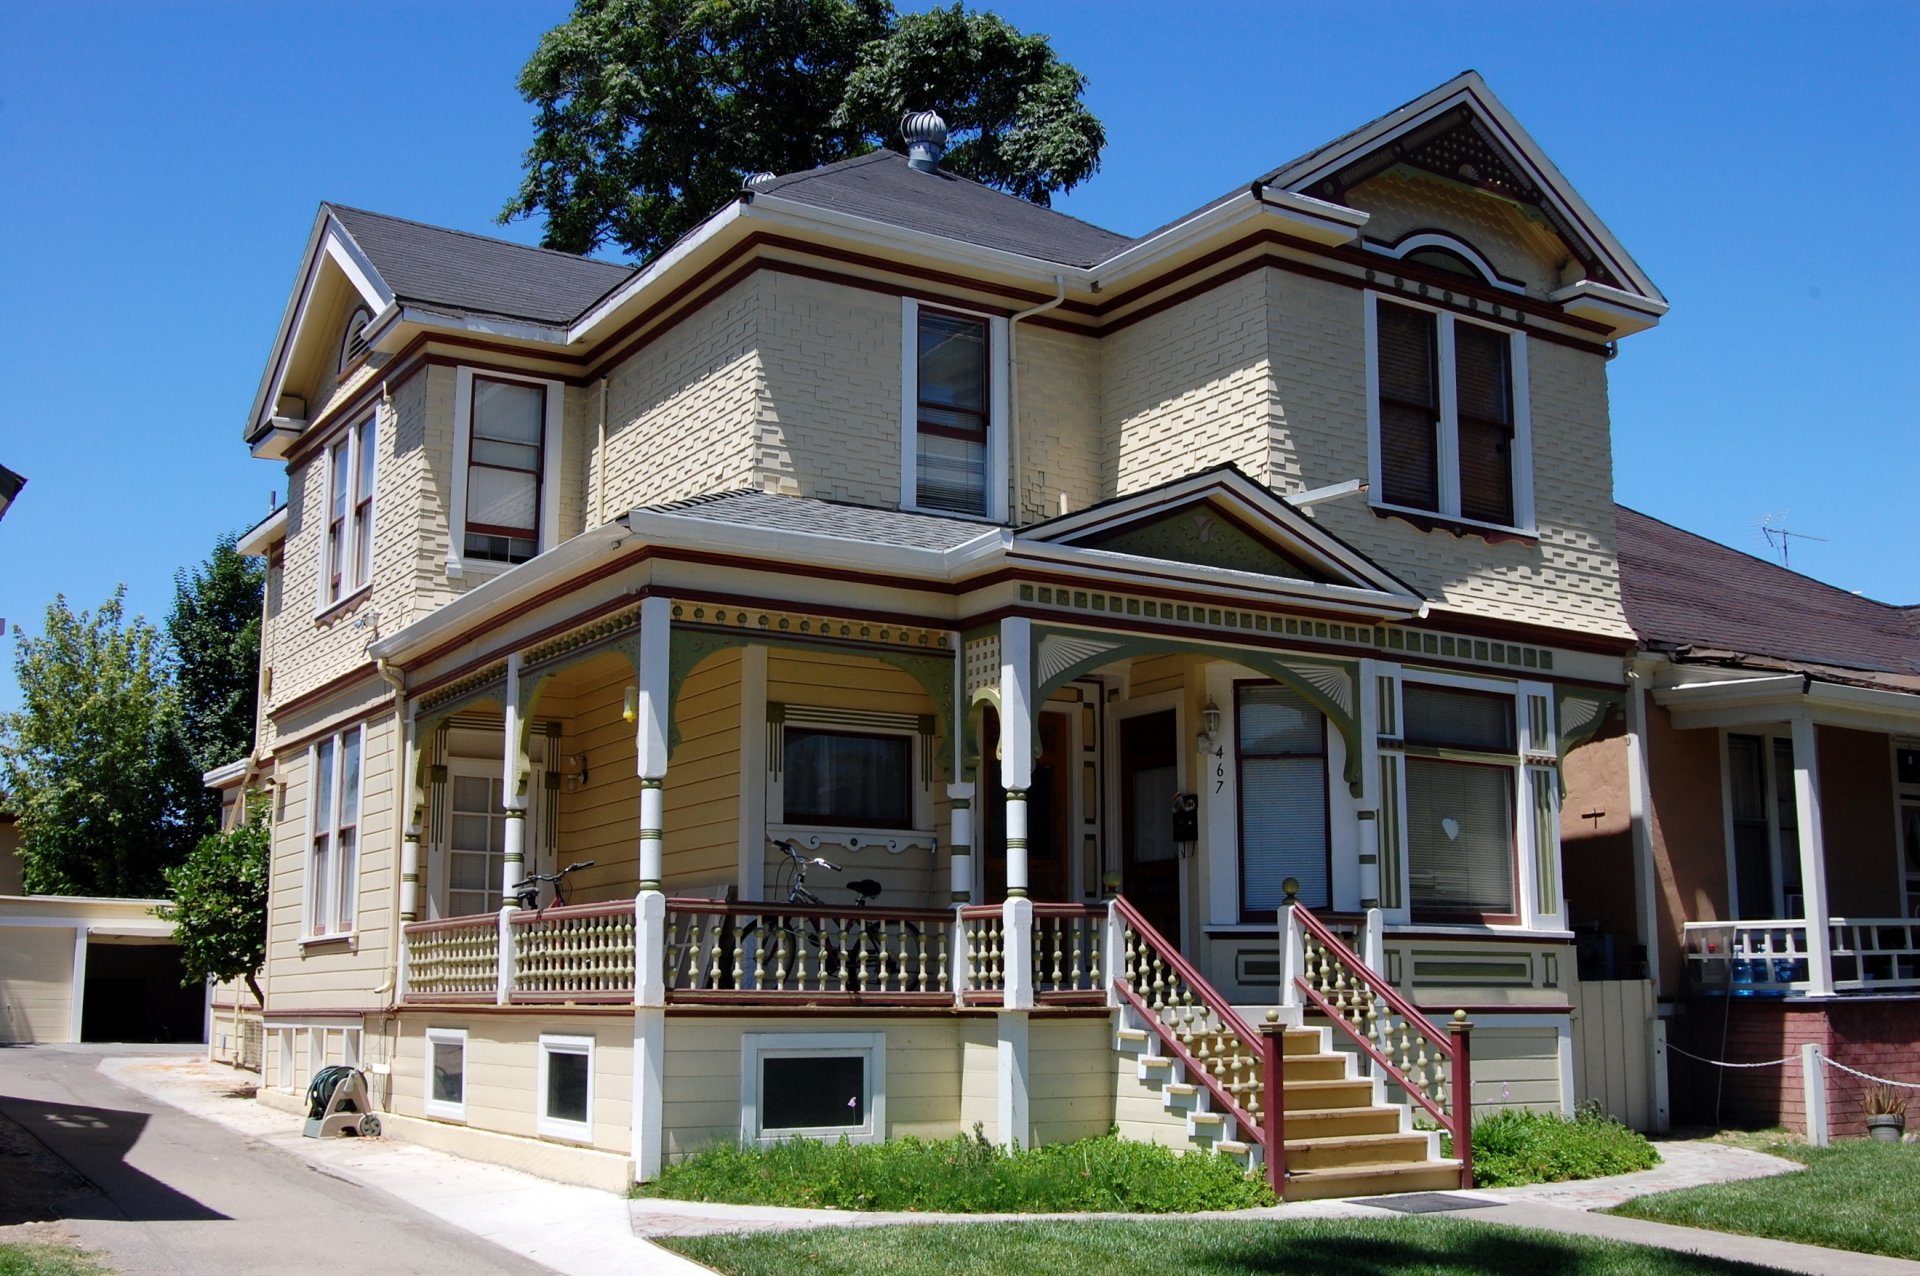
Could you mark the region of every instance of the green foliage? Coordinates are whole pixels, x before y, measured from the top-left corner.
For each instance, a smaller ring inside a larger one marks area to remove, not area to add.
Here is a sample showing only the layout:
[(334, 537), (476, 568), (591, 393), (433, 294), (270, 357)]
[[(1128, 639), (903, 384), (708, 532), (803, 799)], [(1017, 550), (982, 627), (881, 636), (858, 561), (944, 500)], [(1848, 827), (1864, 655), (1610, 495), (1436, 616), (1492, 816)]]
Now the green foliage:
[(1274, 1203), (1268, 1187), (1224, 1157), (1176, 1153), (1164, 1147), (1109, 1136), (1010, 1152), (975, 1133), (935, 1143), (911, 1138), (880, 1144), (827, 1143), (797, 1138), (762, 1149), (719, 1145), (666, 1168), (658, 1179), (635, 1190), (638, 1195), (741, 1204), (959, 1213), (1098, 1212), (1168, 1213), (1245, 1208)]
[(1363, 1276), (1538, 1276), (1705, 1276), (1709, 1273), (1771, 1273), (1775, 1269), (1603, 1240), (1431, 1217), (1383, 1219), (1225, 1220), (1047, 1220), (804, 1230), (659, 1238), (662, 1245), (723, 1272), (775, 1276), (916, 1276), (927, 1272), (1046, 1273), (1050, 1276), (1109, 1276), (1115, 1272), (1179, 1273), (1183, 1276), (1246, 1276), (1251, 1273), (1339, 1273)]
[(1636, 1198), (1617, 1207), (1611, 1212), (1663, 1222), (1920, 1261), (1920, 1229), (1914, 1225), (1914, 1202), (1920, 1199), (1920, 1145), (1847, 1140), (1822, 1148), (1780, 1141), (1761, 1150), (1802, 1163), (1807, 1168), (1788, 1177), (1761, 1178), (1685, 1189)]
[(1041, 203), (1096, 171), (1104, 131), (1081, 101), (1086, 79), (1056, 57), (1044, 36), (1024, 36), (996, 16), (953, 9), (900, 17), (888, 0), (577, 0), (570, 20), (546, 34), (520, 74), (518, 88), (537, 110), (521, 188), (502, 212), (502, 220), (543, 214), (545, 246), (579, 254), (611, 241), (642, 260), (650, 260), (736, 195), (744, 172), (799, 172), (890, 144), (899, 148), (898, 122), (907, 110), (936, 109), (947, 119), (954, 142), (946, 163), (952, 170)]
[(271, 841), (265, 800), (250, 804), (247, 821), (234, 829), (204, 836), (182, 863), (167, 870), (165, 876), (171, 904), (154, 910), (164, 919), (174, 922), (183, 970), (183, 985), (190, 986), (208, 980), (245, 979), (257, 999), (265, 1003), (253, 976), (264, 961)]
[(94, 613), (72, 613), (62, 596), (48, 607), (44, 634), (19, 641), (15, 668), (21, 695), (19, 710), (0, 717), (0, 784), (20, 820), (25, 886), (30, 893), (151, 897), (163, 887), (163, 870), (183, 857), (205, 826), (199, 823), (201, 779), (181, 739), (179, 701), (170, 680), (161, 634), (141, 617), (124, 618), (123, 586)]
[(1474, 1181), (1477, 1187), (1502, 1187), (1603, 1177), (1649, 1169), (1660, 1161), (1659, 1154), (1645, 1137), (1604, 1115), (1595, 1107), (1583, 1107), (1572, 1119), (1553, 1113), (1507, 1108), (1473, 1123)]
[[(264, 564), (237, 552), (233, 535), (221, 536), (204, 564), (175, 573), (175, 600), (165, 628), (175, 659), (175, 676), (181, 704), (182, 727), (194, 765), (204, 773), (244, 757), (253, 746), (258, 683)], [(217, 817), (218, 803), (216, 794), (212, 811)]]
[(0, 1244), (0, 1276), (99, 1276), (107, 1271), (83, 1251), (63, 1245), (28, 1242)]

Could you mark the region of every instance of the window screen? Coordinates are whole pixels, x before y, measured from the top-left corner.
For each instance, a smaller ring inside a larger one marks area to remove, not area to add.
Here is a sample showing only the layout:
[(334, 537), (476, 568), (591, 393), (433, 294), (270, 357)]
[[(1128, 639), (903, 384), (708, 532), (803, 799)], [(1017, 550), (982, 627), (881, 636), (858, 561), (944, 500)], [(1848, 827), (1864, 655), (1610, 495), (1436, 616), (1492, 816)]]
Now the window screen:
[(989, 393), (987, 355), (987, 323), (982, 319), (922, 309), (919, 313), (917, 339), (917, 504), (925, 508), (984, 515), (987, 505)]
[(1463, 517), (1510, 525), (1514, 518), (1512, 465), (1513, 413), (1509, 339), (1506, 334), (1470, 324), (1454, 323), (1461, 513)]
[(784, 822), (796, 824), (898, 828), (911, 828), (913, 814), (911, 788), (913, 739), (905, 735), (830, 731), (790, 726), (784, 729), (783, 768)]
[(1510, 696), (1497, 693), (1445, 688), (1407, 683), (1403, 691), (1405, 734), (1408, 743), (1508, 754), (1517, 752), (1513, 700)]
[(1241, 905), (1243, 915), (1273, 911), (1283, 899), (1282, 882), (1291, 875), (1300, 883), (1300, 900), (1311, 908), (1330, 906), (1326, 734), (1324, 716), (1295, 690), (1277, 685), (1243, 687), (1238, 692), (1236, 741), (1239, 752), (1239, 790), (1242, 858)]
[(837, 1055), (761, 1056), (760, 1124), (763, 1131), (824, 1129), (863, 1126), (866, 1121), (866, 1056), (862, 1054)]

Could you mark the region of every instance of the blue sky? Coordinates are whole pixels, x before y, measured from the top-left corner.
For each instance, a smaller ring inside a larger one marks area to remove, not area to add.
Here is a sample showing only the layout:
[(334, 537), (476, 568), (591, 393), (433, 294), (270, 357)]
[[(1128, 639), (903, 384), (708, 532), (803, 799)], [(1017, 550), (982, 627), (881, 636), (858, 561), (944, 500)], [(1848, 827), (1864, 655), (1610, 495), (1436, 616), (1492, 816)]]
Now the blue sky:
[[(1463, 3), (1435, 6), (1284, 4), (1155, 5), (1091, 1), (993, 5), (1023, 30), (1042, 31), (1091, 81), (1088, 100), (1109, 131), (1102, 172), (1057, 206), (1122, 233), (1144, 232), (1470, 67), (1479, 70), (1672, 300), (1673, 313), (1657, 330), (1629, 339), (1610, 370), (1618, 498), (1647, 512), (1763, 556), (1762, 518), (1826, 539), (1794, 543), (1795, 568), (1886, 601), (1919, 602), (1920, 335), (1902, 264), (1920, 198), (1914, 81), (1920, 62), (1920, 6), (1912, 3)], [(124, 580), (132, 610), (163, 618), (176, 569), (202, 560), (218, 533), (256, 522), (286, 477), (244, 449), (240, 431), (317, 206), (323, 198), (531, 241), (537, 226), (490, 226), (517, 181), (531, 115), (513, 80), (541, 32), (565, 19), (563, 2), (334, 1), (326, 4), (0, 5), (0, 372), (0, 461), (31, 480), (0, 528), (0, 616), (36, 629), (53, 595), (93, 608)], [(11, 636), (0, 641), (0, 708), (15, 704)]]

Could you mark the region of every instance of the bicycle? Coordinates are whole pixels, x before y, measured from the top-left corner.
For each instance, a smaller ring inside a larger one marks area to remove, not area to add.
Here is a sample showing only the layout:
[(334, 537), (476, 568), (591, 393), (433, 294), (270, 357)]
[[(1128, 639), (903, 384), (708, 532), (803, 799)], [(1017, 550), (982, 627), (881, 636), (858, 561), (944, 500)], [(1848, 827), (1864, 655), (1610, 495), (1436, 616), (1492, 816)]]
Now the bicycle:
[(518, 901), (520, 907), (527, 909), (538, 909), (539, 885), (545, 883), (552, 885), (554, 896), (552, 904), (563, 907), (568, 903), (564, 891), (563, 881), (568, 875), (595, 866), (595, 861), (578, 861), (553, 874), (533, 874), (511, 887), (508, 893)]
[[(774, 920), (771, 934), (754, 941), (762, 919), (752, 918), (733, 932), (732, 941), (755, 952), (758, 966), (786, 972), (789, 952), (796, 962), (792, 973), (805, 982), (803, 951), (817, 952), (818, 979), (838, 978), (842, 991), (857, 992), (870, 982), (899, 972), (897, 963), (887, 955), (883, 923), (877, 919), (858, 922), (852, 942), (842, 947), (843, 929), (831, 934), (822, 918), (783, 915)], [(843, 866), (821, 857), (805, 855), (790, 839), (768, 839), (787, 859), (782, 871), (787, 882), (786, 905), (820, 909), (835, 908), (806, 887), (807, 872), (814, 866), (841, 873)], [(854, 908), (863, 909), (882, 892), (882, 886), (872, 879), (857, 879), (846, 884), (856, 897)], [(905, 928), (917, 936), (919, 927), (908, 921)]]

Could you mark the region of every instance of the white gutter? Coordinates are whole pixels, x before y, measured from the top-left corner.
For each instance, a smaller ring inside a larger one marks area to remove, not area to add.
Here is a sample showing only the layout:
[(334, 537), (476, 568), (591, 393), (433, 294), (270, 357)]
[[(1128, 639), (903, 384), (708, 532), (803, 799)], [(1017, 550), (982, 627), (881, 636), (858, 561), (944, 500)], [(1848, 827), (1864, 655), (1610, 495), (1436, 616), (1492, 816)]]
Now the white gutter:
[(796, 229), (832, 227), (879, 247), (921, 253), (954, 264), (1048, 280), (1065, 274), (1084, 286), (1092, 282), (1091, 270), (1013, 252), (960, 242), (950, 237), (786, 199), (775, 193), (755, 193), (750, 203), (735, 206), (742, 209), (741, 215), (754, 221)]
[(710, 243), (741, 217), (742, 205), (736, 201), (721, 210), (574, 321), (566, 330), (565, 341), (570, 344), (584, 340), (599, 325), (629, 300)]
[[(447, 328), (560, 345), (567, 340), (568, 330), (564, 324), (543, 324), (522, 320), (440, 311), (424, 305), (402, 305), (398, 321), (430, 327)], [(540, 352), (529, 350), (528, 355), (538, 356)]]
[(1021, 543), (1008, 555), (1010, 561), (1031, 561), (1048, 564), (1053, 570), (1090, 579), (1107, 577), (1116, 571), (1147, 576), (1173, 583), (1205, 584), (1249, 599), (1303, 601), (1348, 612), (1379, 617), (1423, 618), (1429, 609), (1426, 600), (1407, 595), (1310, 581), (1291, 581), (1276, 585), (1277, 578), (1252, 572), (1181, 562), (1172, 570), (1161, 560), (1106, 550)]
[(288, 522), (288, 506), (282, 505), (279, 509), (237, 539), (234, 548), (240, 554), (253, 557), (265, 556), (273, 544), (286, 538)]

